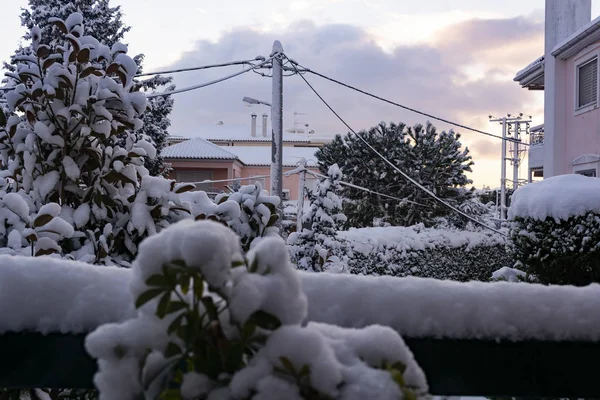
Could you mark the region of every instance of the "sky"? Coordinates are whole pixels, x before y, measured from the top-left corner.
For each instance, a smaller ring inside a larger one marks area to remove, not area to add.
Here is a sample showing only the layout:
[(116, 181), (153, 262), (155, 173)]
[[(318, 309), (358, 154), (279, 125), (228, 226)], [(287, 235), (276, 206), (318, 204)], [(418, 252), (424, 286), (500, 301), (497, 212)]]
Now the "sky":
[[(495, 134), (501, 134), (500, 126), (489, 122), (487, 117), (522, 113), (533, 116), (533, 124), (543, 123), (543, 93), (523, 90), (512, 80), (517, 72), (543, 53), (543, 0), (512, 0), (492, 1), (470, 0), (293, 0), (285, 2), (270, 0), (223, 0), (216, 2), (201, 2), (189, 0), (170, 0), (166, 8), (164, 0), (112, 0), (110, 4), (121, 5), (125, 23), (133, 27), (124, 40), (131, 54), (145, 53), (145, 72), (269, 56), (274, 40), (280, 40), (287, 55), (306, 67), (418, 110)], [(251, 113), (269, 112), (268, 108), (260, 106), (246, 107), (241, 99), (247, 96), (271, 102), (271, 80), (248, 72), (241, 76), (207, 88), (176, 95), (170, 134), (194, 136), (195, 127), (213, 125), (217, 120), (229, 125), (249, 125)], [(427, 118), (366, 97), (307, 73), (306, 78), (354, 130), (368, 129), (382, 121), (426, 124)], [(348, 131), (310, 90), (298, 75), (284, 78), (284, 129), (292, 128), (294, 111), (303, 114), (297, 119), (308, 123), (320, 137), (344, 134)], [(500, 178), (500, 140), (455, 128), (462, 135), (461, 142), (469, 148), (475, 162), (471, 176), (476, 187), (489, 186), (498, 187)], [(20, 26), (19, 9), (28, 5), (26, 0), (2, 1), (0, 16), (0, 60), (8, 60), (24, 31)], [(240, 70), (240, 66), (176, 74), (174, 83), (180, 88), (211, 80)], [(600, 1), (592, 0), (592, 18), (600, 14)], [(449, 130), (451, 126), (431, 120), (439, 130)], [(525, 160), (520, 177), (527, 177)]]

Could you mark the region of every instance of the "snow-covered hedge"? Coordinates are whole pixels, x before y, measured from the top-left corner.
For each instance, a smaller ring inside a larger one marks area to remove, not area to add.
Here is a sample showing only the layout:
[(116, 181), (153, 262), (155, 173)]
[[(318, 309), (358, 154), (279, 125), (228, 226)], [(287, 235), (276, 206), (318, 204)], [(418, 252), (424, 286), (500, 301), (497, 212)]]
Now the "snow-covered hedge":
[(346, 252), (341, 259), (346, 262), (350, 272), (355, 274), (405, 276), (412, 276), (463, 281), (477, 280), (488, 281), (493, 272), (502, 267), (511, 266), (514, 262), (507, 250), (505, 241), (500, 235), (481, 232), (472, 232), (455, 230), (426, 228), (421, 225), (409, 227), (387, 227), (352, 229), (344, 232), (338, 232), (338, 238), (343, 241)]
[(519, 188), (513, 196), (513, 203), (509, 210), (509, 218), (513, 220), (510, 234), (516, 259), (523, 264), (520, 268), (536, 276), (541, 283), (584, 285), (594, 282), (600, 282), (600, 179), (574, 174), (553, 177)]
[(131, 289), (138, 314), (124, 322), (103, 325), (87, 337), (86, 348), (99, 362), (99, 371), (94, 380), (102, 400), (126, 400), (134, 398), (231, 399), (417, 399), (426, 395), (427, 387), (424, 375), (400, 336), (391, 328), (375, 325), (359, 329), (347, 329), (323, 323), (302, 324), (307, 316), (307, 297), (304, 293), (299, 276), (290, 263), (284, 241), (277, 237), (263, 239), (244, 255), (239, 239), (232, 230), (215, 221), (181, 221), (146, 240), (140, 245), (140, 254), (134, 263)]

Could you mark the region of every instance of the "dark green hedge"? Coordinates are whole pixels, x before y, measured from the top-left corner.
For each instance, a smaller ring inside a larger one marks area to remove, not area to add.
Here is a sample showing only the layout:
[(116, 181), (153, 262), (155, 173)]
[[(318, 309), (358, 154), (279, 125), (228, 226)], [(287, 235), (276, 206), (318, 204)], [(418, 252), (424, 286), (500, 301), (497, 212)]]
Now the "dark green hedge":
[(370, 275), (388, 275), (402, 277), (407, 276), (464, 281), (476, 280), (481, 281), (488, 281), (495, 270), (505, 266), (512, 266), (514, 261), (504, 244), (484, 244), (471, 247), (464, 246), (456, 247), (438, 247), (422, 250), (415, 250), (403, 253), (395, 249), (387, 249), (369, 254), (355, 252), (348, 254), (347, 263), (350, 273)]
[(600, 281), (600, 215), (589, 211), (586, 215), (572, 217), (565, 221), (556, 222), (552, 217), (542, 221), (529, 218), (516, 218), (512, 225), (510, 232), (510, 237), (515, 258), (523, 264), (520, 268), (529, 273), (537, 276), (540, 282), (546, 284), (568, 284), (581, 286)]

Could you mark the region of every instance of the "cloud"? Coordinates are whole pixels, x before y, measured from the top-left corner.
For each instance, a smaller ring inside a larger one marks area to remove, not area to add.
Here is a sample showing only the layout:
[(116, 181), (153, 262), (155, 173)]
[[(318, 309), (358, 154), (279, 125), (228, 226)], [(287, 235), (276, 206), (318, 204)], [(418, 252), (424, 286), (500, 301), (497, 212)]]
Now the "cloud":
[[(527, 111), (528, 104), (534, 103), (539, 95), (523, 90), (511, 78), (517, 70), (538, 56), (535, 51), (520, 56), (517, 69), (512, 68), (513, 59), (504, 63), (499, 61), (514, 56), (539, 38), (539, 22), (522, 18), (461, 22), (445, 29), (446, 33), (430, 43), (417, 46), (398, 46), (391, 52), (382, 50), (369, 33), (358, 27), (340, 24), (317, 25), (308, 20), (298, 21), (282, 32), (263, 32), (250, 28), (239, 28), (225, 33), (216, 42), (196, 41), (192, 51), (186, 52), (170, 67), (183, 67), (252, 58), (260, 54), (267, 56), (275, 39), (280, 40), (287, 55), (307, 67), (397, 102), (445, 118), (467, 124), (486, 131), (492, 128), (487, 120), (489, 114), (501, 115), (507, 112)], [(193, 136), (195, 128), (212, 124), (220, 119), (229, 125), (248, 124), (251, 112), (263, 113), (267, 108), (246, 108), (241, 100), (245, 96), (271, 101), (271, 81), (252, 72), (213, 86), (176, 96), (171, 133)], [(366, 129), (382, 121), (401, 121), (409, 124), (424, 123), (428, 118), (367, 97), (307, 73), (306, 78), (355, 130)], [(344, 134), (346, 129), (309, 89), (298, 75), (284, 78), (284, 128), (292, 128), (293, 111), (305, 113), (305, 117), (316, 132), (323, 135)], [(456, 128), (463, 136), (463, 143), (469, 145), (476, 162), (478, 158), (497, 158), (492, 149), (501, 147), (493, 139)], [(175, 81), (179, 88), (211, 80), (238, 71), (240, 67), (177, 74)], [(474, 78), (467, 68), (475, 63), (479, 73)], [(505, 58), (493, 54), (496, 48), (505, 49)], [(446, 124), (432, 121), (440, 130), (452, 128)]]

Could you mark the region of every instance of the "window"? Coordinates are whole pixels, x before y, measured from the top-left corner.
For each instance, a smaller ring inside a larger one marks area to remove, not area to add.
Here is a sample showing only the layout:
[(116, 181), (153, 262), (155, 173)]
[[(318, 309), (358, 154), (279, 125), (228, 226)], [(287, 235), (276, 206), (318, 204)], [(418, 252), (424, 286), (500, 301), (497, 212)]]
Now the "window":
[[(176, 173), (176, 180), (180, 183), (187, 182), (191, 183), (196, 182), (200, 182), (206, 180), (212, 180), (213, 175), (212, 171), (185, 170), (177, 170)], [(196, 190), (200, 190), (210, 192), (214, 184), (210, 183), (207, 183), (205, 184), (196, 184)]]
[(577, 108), (585, 107), (597, 103), (598, 67), (598, 59), (595, 58), (577, 67)]
[(576, 171), (575, 173), (590, 177), (596, 177), (596, 169), (590, 169), (586, 170)]

